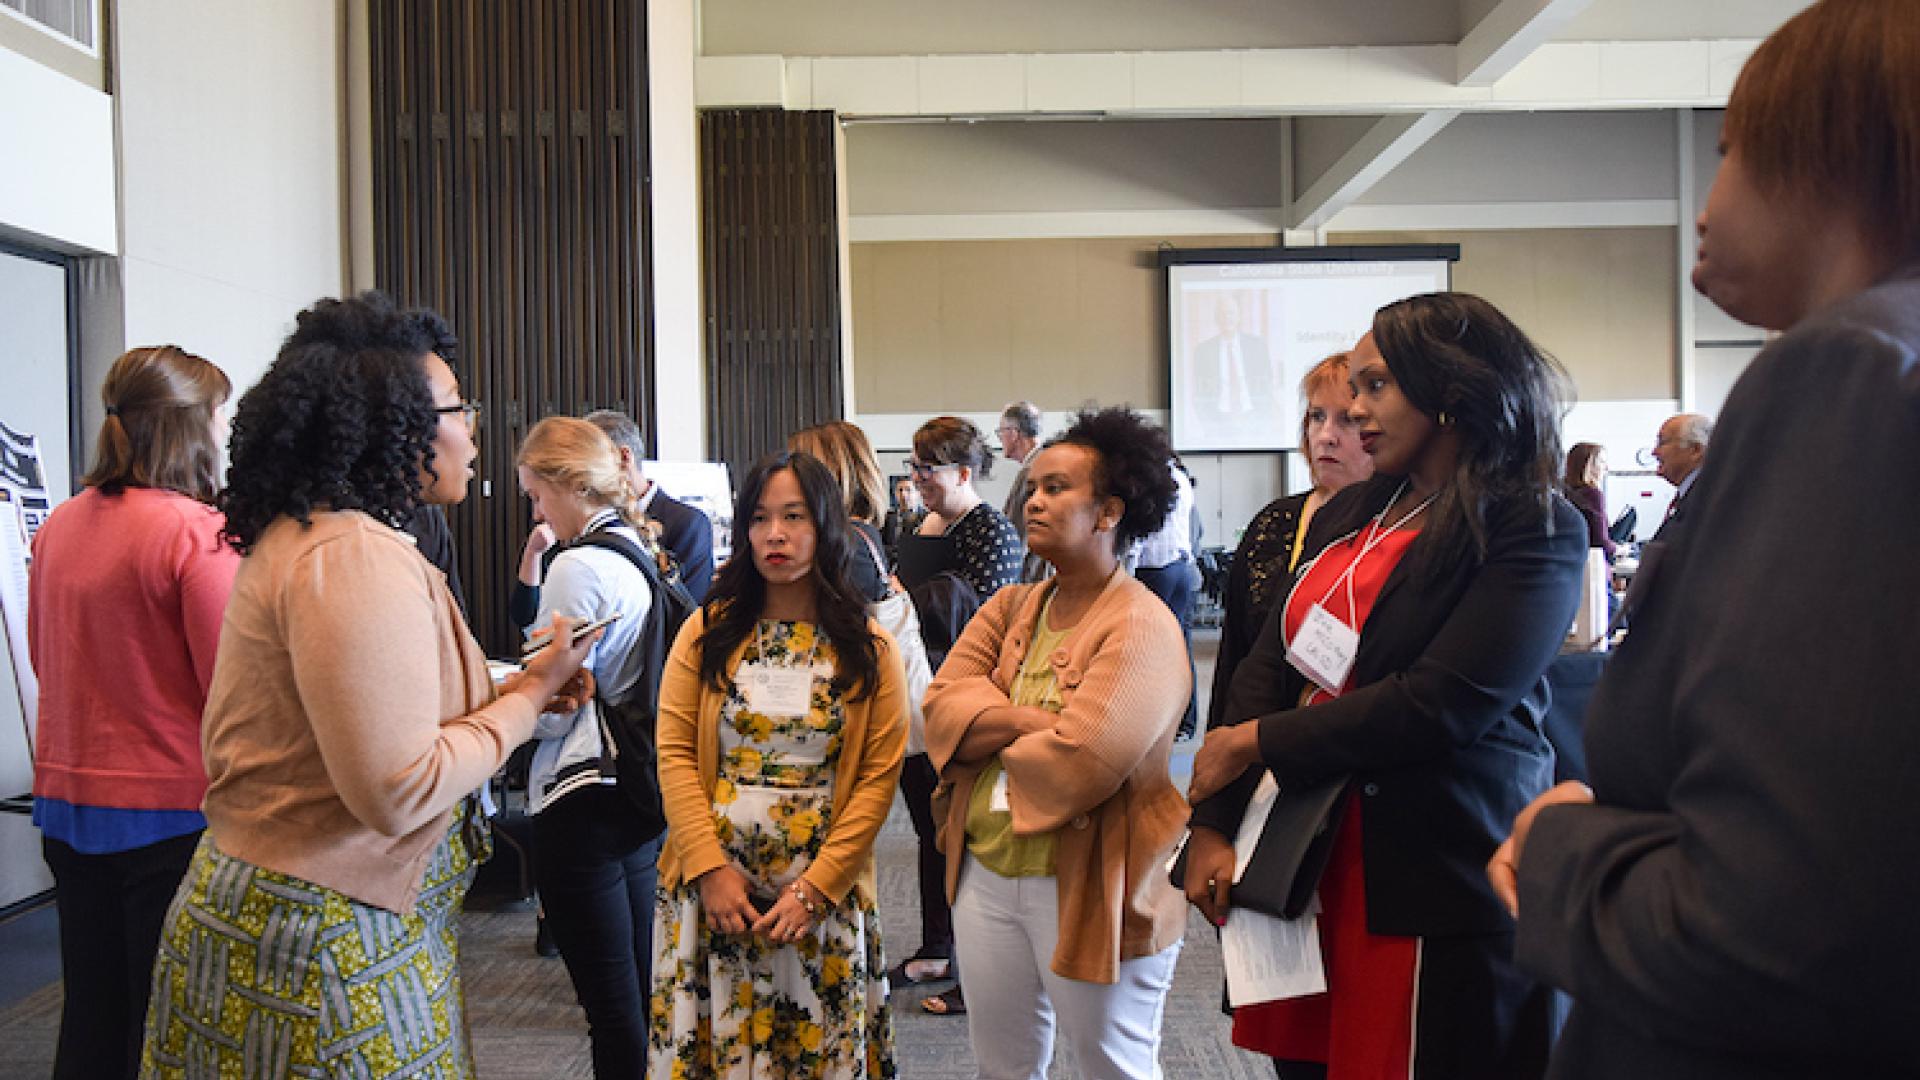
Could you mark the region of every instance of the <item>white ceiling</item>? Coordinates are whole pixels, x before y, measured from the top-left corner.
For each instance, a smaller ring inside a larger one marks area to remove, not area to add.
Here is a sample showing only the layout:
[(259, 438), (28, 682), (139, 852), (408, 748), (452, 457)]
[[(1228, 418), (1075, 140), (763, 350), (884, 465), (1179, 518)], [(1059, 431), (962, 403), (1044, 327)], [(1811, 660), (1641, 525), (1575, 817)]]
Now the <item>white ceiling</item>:
[[(933, 217), (974, 215), (985, 229), (1114, 230), (1150, 208), (1123, 206), (1163, 192), (1199, 231), (1236, 220), (1311, 229), (1370, 221), (1403, 228), (1407, 215), (1382, 208), (1451, 205), (1470, 220), (1497, 204), (1533, 205), (1511, 221), (1670, 223), (1675, 216), (1682, 128), (1672, 113), (1721, 107), (1751, 49), (1812, 0), (1043, 0), (701, 0), (697, 80), (700, 105), (831, 109), (850, 121), (850, 181), (855, 221), (899, 215), (887, 235), (908, 235)], [(1231, 150), (1207, 118), (1238, 118), (1277, 166), (1229, 183), (1199, 173)], [(1122, 176), (1164, 175), (1133, 187), (1086, 181), (1120, 160)], [(1052, 203), (1115, 201), (1104, 217), (1072, 216)], [(1028, 134), (990, 121), (1059, 120)], [(1142, 120), (1172, 126), (1141, 142)]]
[[(868, 56), (1309, 48), (1352, 46), (1456, 45), (1503, 0), (1045, 0), (966, 0), (961, 3), (905, 0), (701, 0), (701, 55)], [(1551, 36), (1559, 41), (1654, 41), (1764, 37), (1811, 0), (1594, 0), (1569, 4), (1532, 0), (1523, 6), (1568, 8), (1564, 25)]]

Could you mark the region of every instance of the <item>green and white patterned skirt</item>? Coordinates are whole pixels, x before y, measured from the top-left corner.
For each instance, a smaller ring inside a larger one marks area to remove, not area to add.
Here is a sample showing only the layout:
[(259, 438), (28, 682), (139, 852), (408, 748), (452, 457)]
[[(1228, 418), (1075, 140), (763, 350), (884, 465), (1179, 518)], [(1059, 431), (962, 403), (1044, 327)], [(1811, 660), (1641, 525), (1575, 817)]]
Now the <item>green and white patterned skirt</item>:
[(399, 1076), (465, 1080), (474, 1076), (457, 963), (457, 916), (478, 864), (490, 855), (490, 836), (468, 801), (456, 808), (448, 834), (433, 850), (416, 910), (406, 917), (359, 903), (330, 889), (230, 857), (217, 850), (210, 833), (203, 836), (167, 917), (154, 971), (140, 1076), (154, 1080), (215, 1078), (350, 1077), (359, 1080)]

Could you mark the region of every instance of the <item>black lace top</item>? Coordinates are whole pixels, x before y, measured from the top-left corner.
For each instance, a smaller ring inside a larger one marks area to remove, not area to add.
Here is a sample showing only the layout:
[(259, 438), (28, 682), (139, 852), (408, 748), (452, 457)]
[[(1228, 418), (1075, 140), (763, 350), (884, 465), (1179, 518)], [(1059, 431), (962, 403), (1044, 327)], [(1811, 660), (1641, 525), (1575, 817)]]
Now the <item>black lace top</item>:
[(1300, 520), (1310, 492), (1284, 497), (1265, 506), (1249, 523), (1231, 561), (1226, 585), (1222, 633), (1207, 720), (1209, 728), (1231, 721), (1223, 716), (1233, 673), (1242, 659), (1250, 652), (1272, 609), (1283, 599), (1294, 579), (1289, 567)]

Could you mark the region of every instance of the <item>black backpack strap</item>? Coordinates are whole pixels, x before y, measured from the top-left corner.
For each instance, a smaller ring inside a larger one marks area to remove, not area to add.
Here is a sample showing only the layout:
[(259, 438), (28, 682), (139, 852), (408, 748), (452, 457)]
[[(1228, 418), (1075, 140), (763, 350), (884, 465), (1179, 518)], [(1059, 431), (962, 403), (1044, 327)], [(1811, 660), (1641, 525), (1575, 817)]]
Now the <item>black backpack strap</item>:
[(657, 588), (661, 576), (653, 558), (635, 542), (603, 527), (584, 534), (563, 546), (560, 551), (573, 550), (584, 547), (597, 547), (620, 554), (642, 572), (647, 579), (649, 586)]
[[(670, 590), (682, 590), (681, 585), (665, 582), (651, 555), (630, 539), (603, 528), (591, 531), (562, 546), (561, 551), (593, 546), (618, 553), (639, 570), (651, 591), (651, 603), (634, 647), (647, 652), (649, 657), (632, 691), (621, 702), (606, 698), (603, 687), (596, 687), (595, 699), (600, 717), (602, 738), (612, 754), (603, 753), (600, 768), (604, 774), (616, 776), (618, 787), (638, 814), (644, 833), (649, 839), (664, 830), (652, 735), (660, 669), (671, 641), (666, 623)], [(617, 763), (623, 759), (631, 763), (624, 769)]]

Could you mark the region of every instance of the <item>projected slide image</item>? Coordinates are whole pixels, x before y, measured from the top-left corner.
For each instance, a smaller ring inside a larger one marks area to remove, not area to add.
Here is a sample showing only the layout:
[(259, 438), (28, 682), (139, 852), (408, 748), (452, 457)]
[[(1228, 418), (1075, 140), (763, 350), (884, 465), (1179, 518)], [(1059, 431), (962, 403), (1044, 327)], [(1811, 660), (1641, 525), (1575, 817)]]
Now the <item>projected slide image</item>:
[(1185, 296), (1188, 326), (1210, 330), (1212, 334), (1192, 343), (1184, 370), (1186, 412), (1196, 431), (1203, 429), (1226, 444), (1263, 444), (1270, 440), (1266, 428), (1274, 422), (1285, 378), (1278, 349), (1268, 347), (1276, 327), (1269, 295), (1260, 290), (1242, 289), (1194, 290)]
[(1378, 262), (1341, 261), (1178, 265), (1169, 267), (1171, 349), (1169, 372), (1173, 439), (1179, 451), (1277, 451), (1297, 448), (1300, 418), (1298, 386), (1306, 371), (1330, 354), (1347, 350), (1369, 329), (1375, 310), (1397, 299), (1447, 288), (1448, 264), (1443, 260)]

